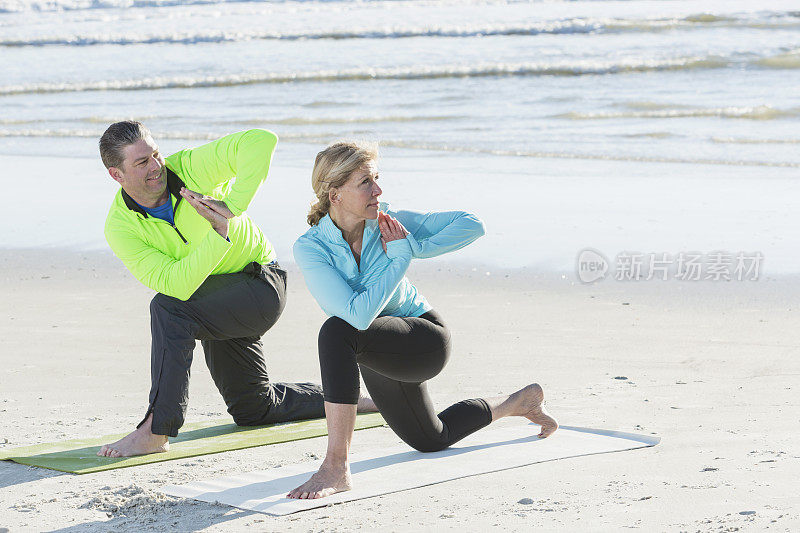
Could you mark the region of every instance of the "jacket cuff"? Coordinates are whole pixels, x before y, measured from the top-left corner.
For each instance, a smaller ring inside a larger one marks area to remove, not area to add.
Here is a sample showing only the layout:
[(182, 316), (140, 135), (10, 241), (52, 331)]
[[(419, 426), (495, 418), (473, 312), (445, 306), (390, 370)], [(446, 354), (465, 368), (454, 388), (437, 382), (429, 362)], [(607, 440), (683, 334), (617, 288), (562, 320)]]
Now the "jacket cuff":
[(386, 253), (389, 259), (406, 259), (410, 260), (412, 253), (411, 245), (407, 238), (405, 239), (398, 239), (387, 243), (387, 248)]
[(236, 217), (241, 216), (243, 212), (245, 211), (240, 209), (236, 206), (231, 203), (227, 198), (224, 198), (223, 200), (228, 208), (233, 214)]
[(412, 253), (412, 257), (418, 257), (422, 254), (423, 248), (421, 243), (410, 233), (406, 237), (406, 239), (409, 243)]
[(220, 257), (225, 254), (232, 245), (232, 243), (229, 238), (222, 237), (217, 231), (212, 228), (210, 228), (208, 233), (205, 239), (209, 244), (213, 250), (221, 253)]

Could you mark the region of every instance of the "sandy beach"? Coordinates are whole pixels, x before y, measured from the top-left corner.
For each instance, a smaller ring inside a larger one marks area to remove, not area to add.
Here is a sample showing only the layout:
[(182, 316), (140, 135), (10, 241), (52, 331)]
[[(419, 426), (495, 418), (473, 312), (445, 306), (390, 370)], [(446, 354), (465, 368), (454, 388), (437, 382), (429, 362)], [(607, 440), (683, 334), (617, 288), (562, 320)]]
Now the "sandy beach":
[[(79, 476), (5, 462), (0, 463), (0, 526), (15, 531), (238, 531), (247, 527), (267, 531), (432, 530), (570, 530), (723, 531), (796, 530), (800, 522), (800, 498), (791, 489), (800, 473), (796, 401), (798, 373), (797, 277), (767, 277), (757, 282), (622, 282), (611, 280), (585, 286), (569, 276), (429, 261), (413, 263), (409, 276), (450, 323), (456, 345), (450, 364), (429, 386), (436, 404), (444, 406), (461, 398), (512, 392), (532, 380), (545, 386), (549, 408), (563, 424), (657, 434), (664, 440), (655, 448), (550, 462), (276, 518), (248, 511), (163, 496), (160, 486), (306, 461), (324, 455), (325, 439), (320, 438)], [(0, 449), (127, 430), (140, 419), (148, 388), (149, 328), (147, 305), (153, 293), (136, 282), (109, 252), (14, 249), (0, 254), (2, 317), (0, 336), (3, 399), (0, 411)], [(277, 380), (319, 379), (315, 328), (325, 318), (308, 293), (296, 268), (290, 264), (289, 302), (283, 317), (265, 338), (271, 374)], [(194, 362), (187, 422), (227, 416), (200, 355)], [(353, 452), (402, 443), (387, 427), (356, 433)]]
[[(797, 222), (800, 157), (800, 15), (795, 0), (635, 0), (631, 1), (379, 0), (0, 0), (0, 181), (8, 199), (0, 214), (0, 449), (129, 432), (144, 414), (150, 383), (150, 290), (134, 279), (107, 247), (102, 228), (117, 186), (98, 158), (97, 140), (110, 123), (131, 118), (146, 123), (165, 156), (249, 128), (269, 129), (281, 138), (266, 180), (247, 209), (289, 272), (288, 307), (264, 340), (268, 369), (274, 381), (320, 381), (316, 333), (326, 317), (308, 291), (290, 250), (306, 229), (312, 164), (319, 149), (341, 138), (380, 141), (380, 186), (392, 209), (474, 212), (485, 224), (486, 236), (448, 256), (412, 262), (407, 275), (450, 326), (454, 345), (449, 365), (428, 386), (440, 409), (460, 399), (508, 394), (534, 381), (544, 386), (549, 411), (563, 424), (659, 436), (656, 447), (540, 463), (279, 517), (164, 495), (162, 487), (314, 461), (326, 453), (324, 437), (77, 476), (0, 460), (0, 533), (26, 531), (521, 531), (800, 531), (800, 404), (799, 400), (800, 226)], [(703, 256), (704, 273), (723, 255), (759, 257), (758, 272), (724, 281), (679, 281), (676, 264), (684, 254)], [(198, 345), (193, 366), (187, 424), (228, 418)], [(670, 256), (670, 280), (617, 281), (623, 259)], [(356, 432), (353, 454), (403, 445), (389, 427)], [(586, 249), (609, 268), (606, 280), (582, 284), (575, 262)]]

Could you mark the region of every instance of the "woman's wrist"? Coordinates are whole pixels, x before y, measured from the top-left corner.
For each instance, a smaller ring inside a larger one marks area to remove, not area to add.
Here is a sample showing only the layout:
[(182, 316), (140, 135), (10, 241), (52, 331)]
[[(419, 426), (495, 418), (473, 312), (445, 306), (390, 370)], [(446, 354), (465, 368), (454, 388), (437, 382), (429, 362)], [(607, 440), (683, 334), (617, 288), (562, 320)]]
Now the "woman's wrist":
[(410, 260), (412, 253), (411, 245), (407, 237), (402, 239), (398, 239), (386, 242), (386, 254), (390, 259), (407, 258)]

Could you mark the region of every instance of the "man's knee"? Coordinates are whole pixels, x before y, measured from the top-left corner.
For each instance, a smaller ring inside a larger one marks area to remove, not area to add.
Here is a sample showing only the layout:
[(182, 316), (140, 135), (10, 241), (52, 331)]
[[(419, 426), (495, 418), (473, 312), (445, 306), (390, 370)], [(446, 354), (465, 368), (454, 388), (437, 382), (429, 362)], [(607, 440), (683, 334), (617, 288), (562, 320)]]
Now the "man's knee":
[(237, 426), (251, 426), (262, 425), (270, 406), (268, 402), (257, 402), (242, 400), (231, 405), (228, 409), (228, 411)]
[(268, 424), (269, 414), (280, 400), (271, 383), (262, 387), (254, 386), (236, 391), (229, 391), (224, 394), (228, 412), (238, 426), (254, 426)]
[(168, 315), (174, 313), (182, 302), (176, 299), (157, 292), (157, 294), (152, 299), (150, 303), (150, 313), (152, 317)]
[(254, 426), (263, 425), (265, 424), (259, 421), (263, 418), (263, 412), (261, 417), (257, 417), (254, 413), (247, 412), (239, 410), (232, 410), (229, 412), (237, 426)]
[(229, 404), (229, 412), (238, 426), (249, 426), (262, 425), (314, 418), (321, 418), (325, 416), (322, 388), (318, 385), (310, 383), (276, 383), (268, 385), (268, 390), (260, 392), (254, 395), (244, 396)]
[(158, 293), (153, 298), (150, 303), (151, 326), (151, 330), (154, 337), (171, 336), (176, 335), (180, 338), (190, 338), (194, 339), (197, 327), (196, 321), (189, 309), (186, 306), (186, 302)]

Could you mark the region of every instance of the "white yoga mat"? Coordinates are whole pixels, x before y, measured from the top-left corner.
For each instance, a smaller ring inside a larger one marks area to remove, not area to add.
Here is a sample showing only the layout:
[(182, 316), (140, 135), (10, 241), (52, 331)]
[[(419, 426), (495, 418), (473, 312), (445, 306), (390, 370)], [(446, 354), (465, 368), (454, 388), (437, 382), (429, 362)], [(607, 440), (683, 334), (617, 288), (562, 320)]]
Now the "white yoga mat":
[(319, 467), (321, 460), (182, 485), (168, 485), (162, 489), (165, 494), (213, 503), (217, 502), (240, 508), (278, 516), (333, 504), (356, 500), (443, 482), (450, 480), (565, 458), (620, 451), (652, 446), (660, 442), (660, 437), (595, 429), (563, 426), (547, 439), (538, 439), (539, 425), (529, 424), (477, 431), (447, 450), (431, 453), (421, 453), (404, 446), (367, 453), (355, 453), (351, 455), (353, 490), (314, 500), (298, 500), (284, 498), (287, 493), (307, 480)]

